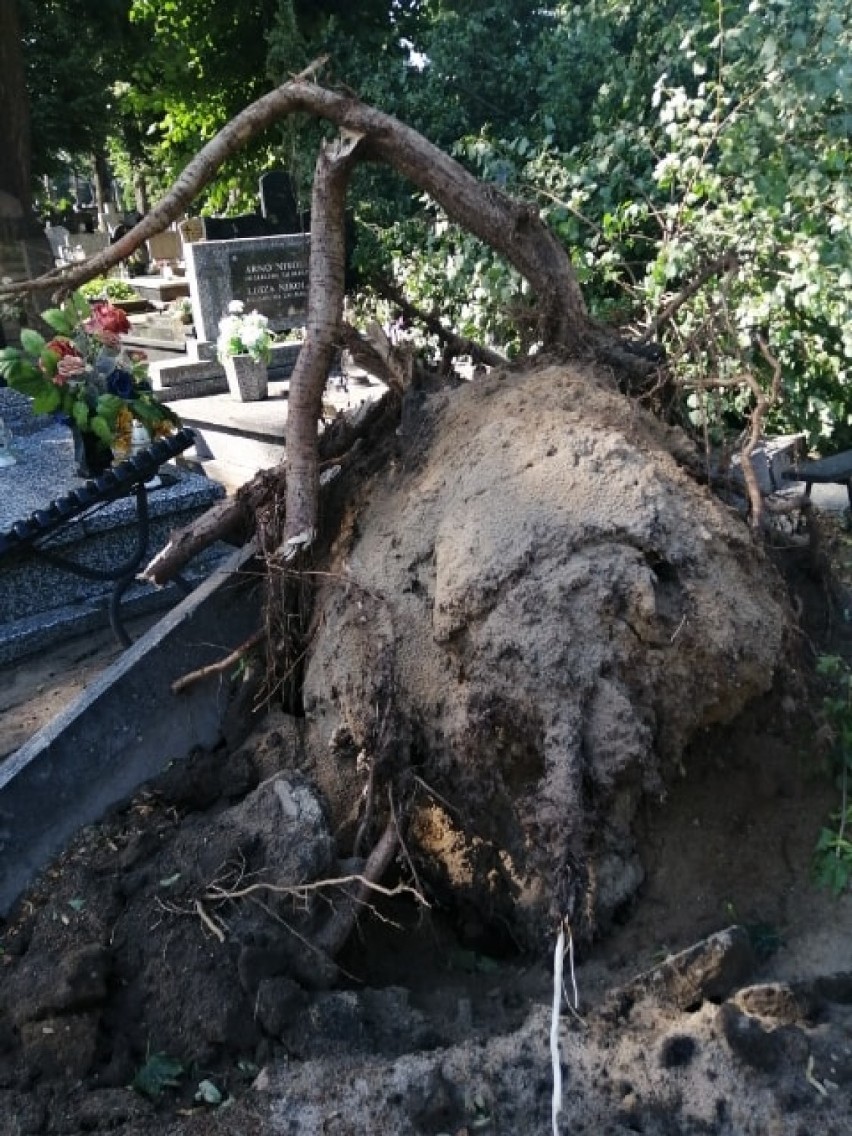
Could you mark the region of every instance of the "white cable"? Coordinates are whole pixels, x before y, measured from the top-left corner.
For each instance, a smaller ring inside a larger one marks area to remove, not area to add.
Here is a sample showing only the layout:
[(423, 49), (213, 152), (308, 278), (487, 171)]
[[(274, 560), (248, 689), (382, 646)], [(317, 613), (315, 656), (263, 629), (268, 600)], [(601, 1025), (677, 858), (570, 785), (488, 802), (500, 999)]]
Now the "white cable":
[(550, 1037), (550, 1046), (553, 1076), (552, 1109), (552, 1136), (559, 1136), (559, 1124), (558, 1119), (562, 1106), (562, 1081), (559, 1034), (560, 1014), (562, 997), (563, 965), (565, 950), (565, 930), (563, 921), (560, 926), (554, 953), (554, 972), (552, 1013)]

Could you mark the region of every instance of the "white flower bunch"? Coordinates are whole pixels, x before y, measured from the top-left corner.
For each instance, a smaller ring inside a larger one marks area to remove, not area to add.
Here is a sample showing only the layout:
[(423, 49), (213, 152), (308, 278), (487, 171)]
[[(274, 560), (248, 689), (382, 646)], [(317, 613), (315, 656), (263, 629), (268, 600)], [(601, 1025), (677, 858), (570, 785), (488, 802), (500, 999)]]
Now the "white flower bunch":
[(217, 350), (220, 359), (229, 356), (247, 354), (257, 361), (268, 363), (271, 355), (271, 347), (277, 338), (268, 325), (267, 317), (255, 310), (245, 313), (243, 301), (235, 300), (228, 305), (228, 314), (220, 320)]

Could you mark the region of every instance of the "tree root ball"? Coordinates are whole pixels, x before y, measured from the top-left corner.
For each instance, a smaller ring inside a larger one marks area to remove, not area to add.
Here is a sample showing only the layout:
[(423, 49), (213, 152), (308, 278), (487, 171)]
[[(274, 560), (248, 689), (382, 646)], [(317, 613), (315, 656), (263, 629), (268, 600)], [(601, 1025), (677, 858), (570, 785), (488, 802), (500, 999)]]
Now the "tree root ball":
[(616, 392), (595, 372), (552, 366), (525, 373), (495, 373), (459, 388), (421, 395), (415, 411), (404, 414), (396, 460), (362, 490), (323, 575), (304, 690), (307, 752), (339, 827), (356, 830), (369, 765), (412, 806), (406, 848), (432, 887), (445, 887), (483, 933), (502, 926), (515, 942), (542, 942), (557, 915), (588, 931), (630, 898), (643, 879), (630, 831), (643, 796), (662, 797), (667, 780), (681, 774), (686, 747), (699, 731), (734, 720), (753, 699), (770, 689), (791, 624), (785, 588), (740, 518), (688, 475), (676, 457), (689, 449), (686, 439)]

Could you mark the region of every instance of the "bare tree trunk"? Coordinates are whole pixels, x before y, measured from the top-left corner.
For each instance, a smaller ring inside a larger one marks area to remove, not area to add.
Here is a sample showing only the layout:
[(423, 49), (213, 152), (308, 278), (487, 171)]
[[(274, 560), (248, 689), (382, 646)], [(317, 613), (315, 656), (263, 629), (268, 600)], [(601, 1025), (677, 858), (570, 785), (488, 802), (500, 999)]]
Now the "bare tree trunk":
[(147, 184), (145, 173), (141, 170), (137, 169), (134, 173), (133, 178), (133, 184), (135, 208), (140, 215), (144, 217), (149, 211), (149, 202)]
[(107, 232), (107, 213), (106, 206), (109, 202), (109, 190), (110, 174), (105, 153), (101, 152), (96, 152), (93, 158), (93, 168), (95, 195), (98, 220), (98, 229), (102, 232)]
[(341, 325), (345, 287), (345, 198), (347, 185), (363, 135), (344, 131), (338, 139), (323, 146), (317, 160), (313, 187), (308, 319), (304, 342), (291, 378), (288, 403), (287, 444), (288, 477), (287, 481), (286, 532), (288, 539), (303, 534), (310, 541), (317, 527), (318, 483), (317, 425), (321, 414), (323, 389), (332, 363)]
[(29, 100), (26, 87), (22, 49), (22, 34), (16, 0), (0, 0), (0, 125), (0, 216), (29, 218), (31, 209), (31, 189), (30, 185), (31, 151)]

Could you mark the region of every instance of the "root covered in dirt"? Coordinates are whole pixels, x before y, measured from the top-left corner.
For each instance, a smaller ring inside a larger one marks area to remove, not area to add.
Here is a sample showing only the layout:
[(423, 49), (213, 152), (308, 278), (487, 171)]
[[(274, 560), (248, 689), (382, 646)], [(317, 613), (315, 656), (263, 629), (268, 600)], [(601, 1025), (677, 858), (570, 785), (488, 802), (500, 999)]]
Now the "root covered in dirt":
[(494, 373), (461, 389), (426, 395), (404, 415), (398, 459), (365, 488), (335, 547), (320, 592), (304, 684), (305, 748), (338, 828), (356, 830), (366, 769), (375, 764), (411, 806), (410, 849), (429, 881), (468, 910), (470, 919), (519, 943), (542, 945), (562, 915), (587, 933), (631, 898), (643, 876), (631, 840), (632, 819), (643, 796), (662, 797), (691, 739), (713, 725), (731, 721), (773, 682), (791, 624), (784, 586), (739, 518), (685, 474), (674, 456), (686, 442), (587, 372), (552, 366), (531, 374)]

